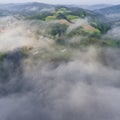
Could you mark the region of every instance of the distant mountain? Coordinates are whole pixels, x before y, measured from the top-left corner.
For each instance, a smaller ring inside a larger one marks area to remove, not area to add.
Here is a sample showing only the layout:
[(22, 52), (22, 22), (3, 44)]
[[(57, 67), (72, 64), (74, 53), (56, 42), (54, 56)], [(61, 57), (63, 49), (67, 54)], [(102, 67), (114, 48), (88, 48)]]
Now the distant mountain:
[[(25, 3), (9, 4), (0, 4), (0, 16), (11, 16), (11, 15), (17, 18), (18, 19), (26, 18), (42, 20), (48, 19), (52, 19), (56, 16), (53, 15), (56, 10), (56, 9), (60, 7), (61, 9), (61, 5), (55, 5), (40, 3), (35, 2), (31, 2), (29, 3)], [(96, 21), (101, 22), (99, 21), (104, 21), (104, 17), (101, 15), (91, 10), (81, 8), (81, 6), (67, 5), (69, 6), (62, 5), (63, 7), (62, 12), (59, 17), (65, 18), (68, 13), (69, 13), (69, 16), (67, 16), (68, 18), (75, 17), (84, 17), (82, 18), (86, 17), (93, 20), (94, 19)], [(60, 9), (60, 11), (56, 13), (56, 15), (60, 12), (62, 11)], [(67, 7), (67, 9), (64, 9), (64, 7)], [(72, 11), (71, 12), (71, 13), (68, 12)], [(63, 13), (66, 12), (65, 14)], [(52, 16), (53, 18), (50, 17)], [(95, 9), (95, 6), (94, 7)]]
[(9, 11), (0, 9), (0, 17), (3, 16), (7, 16), (11, 13)]
[(120, 5), (115, 5), (110, 7), (109, 7), (97, 10), (95, 11), (97, 12), (104, 15), (110, 22), (120, 22)]
[(97, 4), (95, 5), (88, 6), (89, 11), (90, 10), (95, 10), (102, 9), (113, 6), (110, 4)]
[(4, 4), (0, 4), (0, 13), (1, 17), (3, 15), (17, 15), (15, 14), (20, 15), (37, 15), (41, 13), (39, 12), (46, 11), (52, 12), (53, 11), (58, 7), (65, 6), (71, 9), (71, 10), (75, 12), (76, 10), (76, 12), (81, 11), (92, 15), (93, 13), (93, 15), (96, 14), (92, 11), (87, 10), (82, 8), (83, 7), (71, 5), (66, 6), (67, 5), (55, 5), (40, 3), (34, 2), (30, 2), (28, 3), (20, 3)]
[(114, 5), (116, 6), (106, 7), (108, 8), (99, 9), (98, 11), (103, 14), (113, 14), (120, 13), (120, 5)]
[(25, 14), (36, 14), (34, 13), (38, 12), (42, 10), (46, 10), (51, 9), (55, 6), (53, 5), (48, 4), (33, 2), (29, 2), (31, 3), (23, 3), (19, 4), (21, 3), (15, 4), (0, 4), (0, 9), (3, 11), (8, 11), (13, 14), (17, 14), (15, 13), (20, 14), (18, 13)]
[(110, 4), (97, 4), (95, 5), (68, 5), (72, 7), (77, 7), (89, 10), (96, 10), (105, 8), (113, 6)]

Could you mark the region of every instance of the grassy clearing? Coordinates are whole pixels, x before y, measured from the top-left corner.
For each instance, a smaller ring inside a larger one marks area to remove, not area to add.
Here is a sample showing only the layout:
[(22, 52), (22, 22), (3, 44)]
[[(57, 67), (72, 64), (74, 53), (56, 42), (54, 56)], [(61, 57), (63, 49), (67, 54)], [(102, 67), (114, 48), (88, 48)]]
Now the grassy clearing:
[(56, 20), (56, 17), (54, 16), (47, 16), (45, 19), (46, 22), (54, 20)]
[(79, 16), (72, 15), (68, 15), (67, 18), (68, 19), (70, 20), (79, 19)]

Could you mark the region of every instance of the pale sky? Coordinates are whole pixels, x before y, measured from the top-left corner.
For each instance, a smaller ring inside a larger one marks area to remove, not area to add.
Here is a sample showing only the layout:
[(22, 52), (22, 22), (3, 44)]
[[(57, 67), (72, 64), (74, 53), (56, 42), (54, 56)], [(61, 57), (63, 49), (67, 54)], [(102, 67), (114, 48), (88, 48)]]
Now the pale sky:
[(98, 4), (104, 4), (102, 3), (109, 4), (120, 4), (120, 0), (0, 0), (0, 3), (17, 3), (32, 2), (39, 2), (43, 3), (56, 4), (76, 4), (83, 5)]

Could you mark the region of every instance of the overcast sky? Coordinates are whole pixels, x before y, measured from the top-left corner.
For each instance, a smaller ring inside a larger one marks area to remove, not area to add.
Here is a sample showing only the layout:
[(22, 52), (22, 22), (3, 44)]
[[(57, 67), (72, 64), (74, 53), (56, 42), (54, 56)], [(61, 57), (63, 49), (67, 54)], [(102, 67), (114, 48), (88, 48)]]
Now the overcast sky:
[(53, 4), (80, 4), (82, 5), (87, 4), (85, 5), (89, 4), (87, 5), (94, 4), (104, 4), (102, 3), (109, 4), (120, 4), (120, 0), (0, 0), (0, 3), (14, 3), (29, 2), (39, 2)]

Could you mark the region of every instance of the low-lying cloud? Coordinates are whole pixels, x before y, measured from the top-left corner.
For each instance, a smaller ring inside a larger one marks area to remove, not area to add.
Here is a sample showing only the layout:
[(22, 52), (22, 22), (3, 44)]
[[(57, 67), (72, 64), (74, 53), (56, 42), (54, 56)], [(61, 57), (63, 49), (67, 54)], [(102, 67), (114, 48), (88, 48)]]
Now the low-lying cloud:
[[(120, 80), (119, 82), (120, 74), (120, 52), (119, 48), (111, 48), (89, 47), (77, 49), (74, 56), (71, 56), (71, 59), (66, 62), (60, 62), (56, 66), (55, 62), (41, 59), (40, 53), (42, 49), (47, 55), (52, 48), (54, 53), (55, 48), (54, 43), (51, 39), (45, 38), (45, 36), (35, 36), (30, 32), (32, 31), (33, 33), (38, 30), (39, 27), (33, 27), (33, 29), (30, 29), (32, 23), (26, 25), (23, 21), (15, 28), (10, 26), (11, 29), (7, 32), (1, 33), (0, 38), (0, 50), (6, 52), (6, 57), (2, 61), (2, 65), (0, 62), (0, 120), (119, 120), (120, 116), (120, 107), (119, 103), (120, 99)], [(35, 45), (28, 56), (24, 58), (21, 48), (25, 45), (31, 45)], [(65, 51), (63, 48), (62, 52), (68, 51), (66, 47)], [(4, 51), (7, 49), (8, 52)]]
[[(1, 78), (0, 83), (0, 90), (2, 90), (0, 100), (0, 119), (3, 120), (33, 120), (33, 119), (37, 120), (41, 119), (42, 120), (68, 120), (66, 119), (73, 120), (105, 120), (109, 119), (110, 120), (118, 120), (120, 116), (119, 114), (120, 108), (119, 104), (120, 98), (120, 84), (119, 80), (120, 76), (120, 66), (119, 62), (115, 59), (120, 60), (119, 51), (118, 49), (110, 49), (98, 50), (95, 48), (88, 48), (88, 50), (84, 50), (80, 51), (79, 55), (73, 60), (66, 63), (61, 63), (58, 67), (54, 68), (52, 63), (42, 64), (38, 61), (37, 65), (27, 66), (27, 64), (24, 64), (21, 54), (17, 51), (8, 55), (8, 56), (5, 60), (3, 68), (5, 73), (9, 78), (5, 81), (4, 77), (0, 77)], [(12, 61), (13, 56), (17, 54), (16, 61)], [(31, 69), (27, 69), (28, 66)]]
[(120, 33), (119, 35), (120, 31), (120, 27), (118, 26), (116, 27), (115, 25), (112, 29), (107, 32), (108, 33), (103, 36), (106, 38), (117, 40), (120, 40)]

